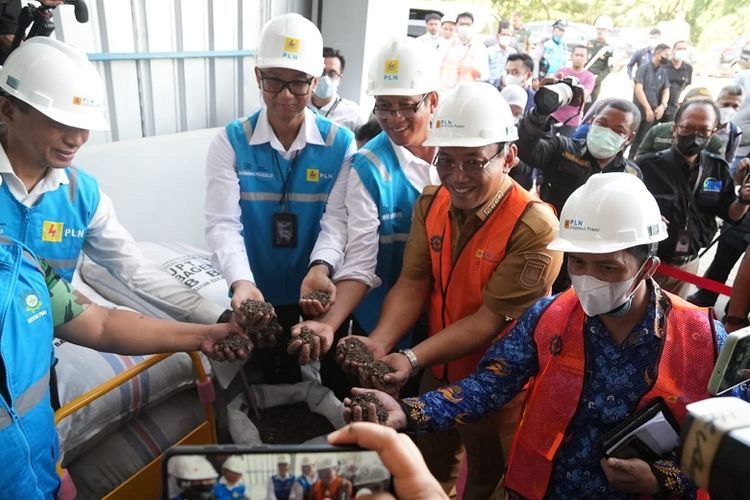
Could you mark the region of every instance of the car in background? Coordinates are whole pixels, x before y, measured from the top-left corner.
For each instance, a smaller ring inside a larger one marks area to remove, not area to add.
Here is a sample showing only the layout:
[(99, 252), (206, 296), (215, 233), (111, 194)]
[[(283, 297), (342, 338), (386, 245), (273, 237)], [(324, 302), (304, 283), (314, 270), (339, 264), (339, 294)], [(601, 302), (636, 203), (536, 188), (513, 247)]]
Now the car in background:
[[(575, 22), (568, 22), (563, 39), (569, 49), (579, 45), (585, 45), (590, 40), (596, 38), (596, 30), (593, 25)], [(530, 40), (532, 44), (538, 44), (550, 38), (554, 21), (534, 21), (525, 23), (525, 28), (530, 32)]]

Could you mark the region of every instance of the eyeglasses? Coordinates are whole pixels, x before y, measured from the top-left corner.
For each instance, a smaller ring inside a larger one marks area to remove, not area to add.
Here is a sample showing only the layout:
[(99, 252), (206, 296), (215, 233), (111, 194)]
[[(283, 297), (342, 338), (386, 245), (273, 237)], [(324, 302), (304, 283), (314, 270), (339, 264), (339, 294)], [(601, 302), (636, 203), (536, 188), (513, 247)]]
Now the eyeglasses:
[(341, 76), (337, 71), (333, 70), (325, 71), (324, 69), (321, 76), (328, 76), (330, 79), (335, 80), (339, 79)]
[(313, 78), (310, 78), (306, 80), (294, 80), (288, 81), (277, 78), (264, 76), (261, 72), (261, 82), (262, 90), (270, 93), (277, 94), (281, 92), (286, 88), (288, 89), (290, 93), (296, 96), (303, 96), (308, 94)]
[(500, 150), (487, 160), (467, 159), (460, 162), (456, 162), (452, 159), (445, 155), (438, 153), (433, 163), (439, 174), (443, 175), (451, 173), (458, 169), (467, 174), (477, 174), (481, 172), (493, 161), (506, 151), (504, 145)]
[(400, 107), (393, 109), (385, 109), (376, 105), (373, 110), (376, 117), (382, 120), (385, 120), (391, 116), (396, 115), (408, 119), (414, 117), (418, 110), (429, 94), (427, 92), (414, 106)]
[(709, 137), (715, 132), (716, 128), (699, 128), (687, 125), (677, 125), (675, 126), (687, 135), (694, 134), (698, 135), (702, 137)]

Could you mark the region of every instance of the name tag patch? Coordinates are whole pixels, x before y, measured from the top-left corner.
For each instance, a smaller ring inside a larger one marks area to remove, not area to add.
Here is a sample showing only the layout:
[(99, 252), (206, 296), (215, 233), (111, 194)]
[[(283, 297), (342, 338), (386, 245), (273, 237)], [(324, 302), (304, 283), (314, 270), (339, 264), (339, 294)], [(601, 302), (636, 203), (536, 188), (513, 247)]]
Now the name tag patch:
[(721, 192), (723, 186), (723, 182), (718, 179), (709, 177), (704, 180), (703, 185), (703, 191), (710, 192)]

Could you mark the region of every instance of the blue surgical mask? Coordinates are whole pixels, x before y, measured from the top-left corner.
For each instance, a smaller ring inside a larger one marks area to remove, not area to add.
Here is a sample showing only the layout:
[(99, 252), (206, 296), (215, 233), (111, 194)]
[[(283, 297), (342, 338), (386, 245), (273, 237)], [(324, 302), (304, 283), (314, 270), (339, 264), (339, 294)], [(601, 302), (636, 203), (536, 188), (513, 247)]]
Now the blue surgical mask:
[(551, 37), (554, 43), (559, 44), (560, 44), (562, 37), (559, 35), (552, 35), (552, 37)]
[(609, 128), (594, 124), (592, 124), (586, 137), (586, 144), (588, 149), (595, 158), (601, 160), (613, 158), (621, 149), (626, 139)]
[(329, 76), (325, 75), (319, 78), (314, 94), (321, 99), (327, 99), (333, 97), (336, 93), (339, 82), (339, 79), (333, 80)]

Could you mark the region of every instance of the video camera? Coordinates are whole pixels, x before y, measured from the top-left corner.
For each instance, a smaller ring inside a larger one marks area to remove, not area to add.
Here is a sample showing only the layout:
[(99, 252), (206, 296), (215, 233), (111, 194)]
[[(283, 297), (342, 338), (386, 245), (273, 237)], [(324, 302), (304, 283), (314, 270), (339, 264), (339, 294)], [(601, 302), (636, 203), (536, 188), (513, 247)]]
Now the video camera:
[[(715, 397), (687, 405), (688, 414), (682, 426), (681, 465), (696, 485), (709, 491), (711, 498), (717, 500), (750, 499), (750, 460), (750, 403), (731, 397)], [(750, 380), (750, 326), (728, 335), (715, 366), (708, 386), (709, 394), (721, 395)]]
[(681, 465), (696, 485), (709, 491), (711, 498), (717, 500), (750, 499), (750, 460), (750, 404), (737, 398), (727, 397), (718, 397), (697, 402), (686, 406), (689, 412), (682, 429), (682, 442)]
[(585, 98), (584, 88), (579, 82), (578, 78), (573, 76), (569, 76), (556, 83), (540, 87), (534, 96), (534, 100), (537, 112), (542, 115), (549, 115), (561, 107), (566, 105), (570, 105), (579, 107), (583, 106)]

